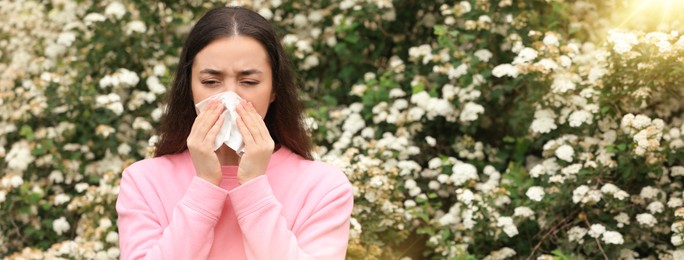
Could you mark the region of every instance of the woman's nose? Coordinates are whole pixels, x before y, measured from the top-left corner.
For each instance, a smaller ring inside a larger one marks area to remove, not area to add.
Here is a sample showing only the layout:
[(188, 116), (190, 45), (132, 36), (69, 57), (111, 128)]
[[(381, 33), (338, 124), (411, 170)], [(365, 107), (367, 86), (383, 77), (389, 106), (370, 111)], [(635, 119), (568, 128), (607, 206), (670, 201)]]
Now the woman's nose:
[(233, 80), (226, 80), (225, 87), (224, 91), (228, 91), (237, 92), (237, 82), (236, 82)]

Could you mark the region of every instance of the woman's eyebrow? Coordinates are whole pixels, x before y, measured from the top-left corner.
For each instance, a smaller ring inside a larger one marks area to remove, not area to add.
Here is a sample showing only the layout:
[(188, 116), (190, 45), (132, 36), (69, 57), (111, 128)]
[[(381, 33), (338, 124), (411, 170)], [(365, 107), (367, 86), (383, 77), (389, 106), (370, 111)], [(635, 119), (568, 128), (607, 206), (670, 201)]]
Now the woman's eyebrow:
[[(259, 70), (255, 69), (246, 69), (248, 70), (243, 70), (237, 73), (241, 76), (246, 76), (256, 74), (262, 74), (263, 72)], [(215, 75), (219, 75), (219, 76), (224, 74), (222, 71), (214, 69), (210, 69), (208, 68), (200, 71), (199, 74), (206, 74)]]
[(255, 69), (250, 69), (246, 70), (243, 70), (238, 73), (239, 75), (246, 76), (254, 74), (261, 74), (262, 72), (262, 71)]
[(222, 75), (223, 73), (222, 71), (213, 69), (204, 69), (200, 71), (199, 74), (203, 74), (218, 75)]

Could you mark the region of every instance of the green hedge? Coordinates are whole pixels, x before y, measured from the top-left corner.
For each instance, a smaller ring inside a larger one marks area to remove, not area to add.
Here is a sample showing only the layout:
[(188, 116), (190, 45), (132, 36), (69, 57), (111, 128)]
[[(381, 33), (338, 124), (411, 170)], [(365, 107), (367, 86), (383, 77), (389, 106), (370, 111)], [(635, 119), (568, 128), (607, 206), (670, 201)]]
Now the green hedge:
[(0, 256), (18, 257), (115, 258), (119, 257), (115, 207), (120, 173), (128, 164), (151, 155), (155, 129), (164, 107), (161, 101), (171, 80), (183, 40), (192, 25), (208, 8), (229, 4), (247, 5), (274, 23), (297, 68), (318, 158), (342, 168), (354, 185), (355, 200), (348, 257), (355, 259), (433, 258), (437, 259), (574, 258), (684, 258), (684, 197), (681, 190), (684, 169), (684, 38), (676, 23), (643, 30), (613, 29), (615, 12), (629, 6), (620, 0), (540, 0), (400, 1), (378, 0), (308, 1), (183, 1), (179, 3), (139, 1), (0, 1), (0, 187)]

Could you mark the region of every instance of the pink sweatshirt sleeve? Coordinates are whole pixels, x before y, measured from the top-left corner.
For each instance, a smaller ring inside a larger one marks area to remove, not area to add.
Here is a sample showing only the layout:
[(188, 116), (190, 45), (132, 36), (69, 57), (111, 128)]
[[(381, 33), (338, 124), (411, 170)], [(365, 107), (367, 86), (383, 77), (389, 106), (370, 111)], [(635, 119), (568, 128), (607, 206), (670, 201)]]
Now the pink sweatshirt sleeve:
[(346, 182), (332, 189), (326, 194), (310, 194), (314, 197), (320, 195), (322, 199), (318, 203), (312, 215), (301, 228), (294, 233), (288, 229), (285, 218), (281, 214), (282, 204), (276, 199), (266, 176), (260, 176), (230, 191), (229, 196), (234, 208), (243, 237), (245, 251), (249, 259), (344, 259), (348, 242), (349, 230), (349, 221), (353, 203), (353, 197), (350, 184)]
[(144, 184), (136, 183), (130, 172), (124, 171), (117, 202), (118, 222), (120, 242), (121, 259), (206, 259), (210, 251), (214, 235), (214, 229), (226, 200), (227, 193), (228, 192), (197, 177), (193, 177), (189, 187), (184, 195), (173, 210), (173, 217), (168, 226), (163, 229), (152, 208), (143, 194), (149, 194), (153, 187)]

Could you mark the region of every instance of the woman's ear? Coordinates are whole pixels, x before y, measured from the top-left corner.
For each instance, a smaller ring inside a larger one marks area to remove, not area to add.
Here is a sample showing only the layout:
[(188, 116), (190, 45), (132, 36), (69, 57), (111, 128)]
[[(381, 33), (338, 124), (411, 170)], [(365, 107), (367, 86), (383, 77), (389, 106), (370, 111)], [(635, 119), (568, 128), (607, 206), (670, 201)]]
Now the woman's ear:
[(271, 102), (275, 101), (276, 97), (276, 93), (274, 92), (273, 91), (270, 98), (270, 102), (268, 103), (273, 103)]

